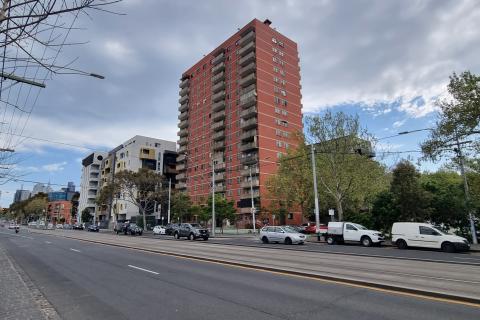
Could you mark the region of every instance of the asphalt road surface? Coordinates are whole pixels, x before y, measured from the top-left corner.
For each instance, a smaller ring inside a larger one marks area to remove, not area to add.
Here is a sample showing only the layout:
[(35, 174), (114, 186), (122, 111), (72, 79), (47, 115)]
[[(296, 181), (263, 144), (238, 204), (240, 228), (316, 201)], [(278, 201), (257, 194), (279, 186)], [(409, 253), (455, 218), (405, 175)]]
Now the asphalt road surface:
[(415, 319), (480, 319), (480, 309), (473, 306), (386, 292), (269, 272), (265, 272), (138, 251), (95, 244), (40, 234), (15, 234), (4, 229), (0, 234), (1, 244), (55, 308), (62, 319), (253, 319)]

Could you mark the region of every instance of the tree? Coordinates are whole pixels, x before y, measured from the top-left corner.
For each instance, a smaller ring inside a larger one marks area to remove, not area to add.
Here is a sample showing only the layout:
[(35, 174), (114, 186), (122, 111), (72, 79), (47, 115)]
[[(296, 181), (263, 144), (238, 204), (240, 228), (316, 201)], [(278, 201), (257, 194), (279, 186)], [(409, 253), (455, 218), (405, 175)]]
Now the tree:
[(37, 217), (37, 218), (43, 215), (43, 214), (46, 209), (47, 203), (47, 199), (46, 195), (42, 193), (43, 194), (38, 194), (34, 197), (30, 199), (29, 200), (25, 207), (25, 211), (26, 215), (28, 215), (32, 217)]
[[(235, 220), (236, 216), (236, 211), (235, 206), (233, 201), (228, 201), (225, 197), (219, 196), (215, 196), (215, 217), (216, 222), (220, 220), (221, 230), (223, 234), (223, 228), (224, 222), (228, 220), (231, 221)], [(213, 202), (211, 195), (208, 199), (207, 204), (204, 208), (204, 217), (210, 217), (211, 219), (212, 207)]]
[(78, 209), (79, 203), (80, 193), (76, 191), (71, 200), (71, 216), (72, 218), (77, 220), (78, 222), (78, 216), (77, 218), (78, 213)]
[(85, 222), (89, 222), (93, 219), (93, 215), (91, 214), (89, 209), (87, 208), (85, 208), (81, 213), (81, 221)]
[(306, 123), (308, 135), (314, 144), (316, 155), (317, 174), (321, 191), (335, 202), (336, 209), (340, 220), (342, 220), (346, 203), (356, 204), (357, 208), (364, 207), (368, 198), (386, 188), (387, 182), (384, 166), (371, 159), (373, 148), (372, 144), (373, 140), (365, 129), (361, 128), (358, 116), (350, 116), (342, 112), (334, 113), (328, 111), (322, 116), (317, 115), (307, 117)]
[(448, 86), (448, 91), (451, 96), (451, 100), (443, 100), (436, 102), (441, 111), (438, 115), (437, 123), (428, 140), (422, 143), (421, 147), (425, 157), (434, 160), (452, 150), (451, 146), (458, 140), (465, 140), (480, 135), (480, 77), (473, 74), (468, 71), (466, 71), (458, 75), (454, 72), (450, 78), (450, 82)]
[(155, 204), (166, 202), (166, 190), (161, 186), (165, 179), (162, 175), (152, 170), (144, 168), (141, 168), (138, 172), (128, 171), (128, 170), (119, 172), (115, 176), (115, 185), (111, 184), (111, 190), (113, 194), (120, 193), (122, 199), (135, 205), (139, 210), (140, 215), (143, 217), (143, 225), (146, 226), (146, 212), (155, 210)]
[(171, 201), (172, 211), (174, 219), (175, 217), (179, 222), (183, 222), (191, 218), (192, 210), (192, 202), (190, 198), (186, 193), (182, 192), (177, 192), (172, 195)]

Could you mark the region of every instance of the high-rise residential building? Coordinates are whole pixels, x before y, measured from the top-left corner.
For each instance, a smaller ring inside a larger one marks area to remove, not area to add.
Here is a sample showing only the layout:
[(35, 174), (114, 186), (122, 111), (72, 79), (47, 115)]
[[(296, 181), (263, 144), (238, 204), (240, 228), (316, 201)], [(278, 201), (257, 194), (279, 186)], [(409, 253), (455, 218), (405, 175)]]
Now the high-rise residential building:
[[(127, 170), (135, 172), (142, 168), (153, 170), (165, 176), (165, 186), (166, 188), (170, 179), (174, 188), (175, 185), (175, 177), (177, 172), (175, 167), (177, 154), (176, 151), (176, 142), (137, 135), (110, 151), (103, 160), (100, 167), (101, 187), (107, 186), (112, 180), (114, 174), (123, 170)], [(102, 208), (97, 208), (95, 219), (101, 223), (129, 220), (134, 216), (139, 215), (139, 209), (133, 204), (128, 201), (117, 198), (112, 202), (111, 211), (109, 205)], [(155, 209), (151, 212), (147, 212), (149, 219), (160, 220), (160, 214), (164, 215), (164, 220), (166, 221), (167, 212), (160, 207)], [(110, 220), (110, 210), (112, 216)]]
[(14, 197), (14, 203), (23, 201), (29, 199), (31, 195), (31, 191), (22, 189), (18, 189), (20, 190), (16, 190)]
[[(80, 195), (78, 209), (79, 216), (77, 221), (81, 221), (81, 214), (83, 210), (88, 209), (92, 215), (96, 215), (96, 202), (95, 202), (100, 185), (100, 167), (103, 160), (107, 157), (108, 153), (106, 152), (97, 152), (92, 153), (88, 156), (82, 160), (82, 172), (80, 186)], [(71, 187), (69, 184), (69, 188)]]
[[(240, 220), (245, 225), (252, 222), (252, 198), (261, 218), (273, 219), (266, 209), (271, 201), (266, 186), (269, 177), (276, 173), (278, 158), (287, 153), (288, 148), (297, 147), (294, 135), (302, 130), (302, 114), (299, 57), (296, 43), (272, 28), (269, 20), (261, 21), (254, 19), (183, 73), (180, 82), (179, 117), (179, 155), (177, 159), (178, 183), (177, 187), (187, 192), (195, 203), (205, 203), (207, 198), (212, 192), (212, 166), (215, 192), (235, 201)], [(302, 218), (300, 213), (289, 213), (285, 223), (300, 223)]]
[(53, 191), (53, 189), (48, 185), (46, 186), (42, 183), (39, 183), (35, 184), (32, 191), (31, 196), (34, 196), (39, 193), (48, 193)]

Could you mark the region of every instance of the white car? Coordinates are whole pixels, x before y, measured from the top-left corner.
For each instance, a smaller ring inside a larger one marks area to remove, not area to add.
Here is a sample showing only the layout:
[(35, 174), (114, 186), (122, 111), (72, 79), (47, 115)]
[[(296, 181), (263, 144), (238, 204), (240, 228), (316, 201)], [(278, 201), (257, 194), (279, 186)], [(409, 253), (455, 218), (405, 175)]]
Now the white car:
[(467, 251), (471, 248), (467, 240), (468, 239), (454, 235), (449, 234), (442, 231), (427, 223), (405, 222), (398, 222), (393, 224), (392, 229), (392, 242), (400, 249), (406, 249), (409, 247), (416, 247), (441, 249), (446, 252)]
[(56, 224), (56, 229), (63, 229), (63, 224)]
[(166, 234), (166, 230), (165, 227), (158, 225), (156, 226), (155, 226), (153, 230), (153, 234), (158, 235), (164, 235)]
[(54, 229), (54, 225), (52, 223), (48, 223), (47, 228), (47, 229), (52, 230)]
[(306, 236), (300, 233), (293, 228), (286, 226), (281, 226), (275, 227), (271, 226), (267, 226), (260, 230), (260, 238), (263, 243), (275, 242), (276, 243), (284, 243), (288, 245), (296, 243), (297, 244), (303, 244), (306, 240)]
[(19, 227), (18, 225), (14, 223), (10, 223), (10, 224), (8, 228), (9, 229), (15, 229)]

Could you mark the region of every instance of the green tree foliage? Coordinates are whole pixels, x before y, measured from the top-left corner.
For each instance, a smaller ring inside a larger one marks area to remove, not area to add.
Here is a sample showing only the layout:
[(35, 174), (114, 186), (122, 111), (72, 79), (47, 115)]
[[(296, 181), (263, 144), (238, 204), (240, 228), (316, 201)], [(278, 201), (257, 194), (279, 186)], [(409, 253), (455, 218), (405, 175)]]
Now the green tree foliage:
[(373, 160), (368, 156), (373, 153), (372, 139), (366, 130), (361, 127), (358, 116), (351, 116), (341, 112), (335, 113), (328, 111), (323, 115), (309, 116), (306, 121), (308, 134), (312, 139), (315, 145), (317, 172), (320, 190), (327, 197), (333, 200), (340, 220), (342, 220), (346, 205), (350, 205), (352, 211), (360, 210), (368, 206), (367, 200), (387, 187), (387, 177), (384, 166)]
[(18, 221), (29, 220), (37, 220), (42, 217), (44, 217), (44, 212), (46, 212), (47, 200), (47, 195), (44, 193), (39, 193), (35, 195), (35, 196), (20, 202), (13, 203), (9, 208), (9, 216)]
[(85, 208), (81, 213), (81, 221), (84, 222), (91, 222), (93, 218), (93, 216), (88, 208)]
[(467, 70), (459, 75), (455, 73), (450, 77), (450, 82), (448, 86), (448, 91), (453, 99), (449, 100), (444, 100), (437, 103), (441, 110), (438, 116), (438, 120), (436, 126), (428, 140), (422, 143), (421, 147), (425, 157), (434, 160), (443, 155), (451, 149), (450, 145), (458, 139), (463, 140), (477, 137), (480, 132), (480, 76), (476, 76)]
[(172, 213), (174, 218), (181, 222), (189, 221), (191, 219), (192, 207), (192, 202), (190, 198), (186, 193), (182, 192), (177, 192), (172, 195), (171, 201), (171, 205)]
[(78, 216), (78, 210), (80, 194), (79, 192), (76, 192), (73, 196), (71, 200), (71, 205), (72, 203), (71, 210), (71, 215), (72, 219), (78, 219), (77, 214)]
[[(223, 234), (223, 225), (227, 220), (231, 222), (236, 220), (236, 211), (234, 202), (228, 200), (224, 197), (220, 196), (215, 196), (215, 212), (216, 222), (220, 222), (219, 224)], [(212, 206), (213, 203), (211, 195), (208, 199), (207, 204), (203, 209), (204, 213), (203, 218), (209, 217), (211, 220)]]

